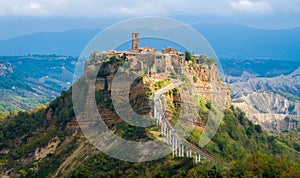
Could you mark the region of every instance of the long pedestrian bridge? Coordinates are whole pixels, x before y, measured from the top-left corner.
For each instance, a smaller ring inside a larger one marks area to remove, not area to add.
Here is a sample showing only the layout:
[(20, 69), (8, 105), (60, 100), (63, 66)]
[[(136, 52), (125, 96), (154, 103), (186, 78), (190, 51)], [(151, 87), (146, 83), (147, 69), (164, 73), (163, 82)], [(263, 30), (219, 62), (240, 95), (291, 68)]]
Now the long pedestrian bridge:
[(178, 134), (173, 126), (166, 117), (164, 110), (163, 112), (162, 102), (162, 98), (163, 94), (174, 88), (178, 87), (184, 83), (180, 81), (180, 82), (173, 83), (159, 90), (155, 93), (153, 98), (154, 102), (153, 114), (155, 119), (156, 119), (156, 124), (161, 127), (161, 135), (166, 141), (166, 142), (168, 146), (169, 144), (172, 149), (172, 155), (175, 157), (183, 157), (194, 158), (195, 162), (195, 163), (199, 163), (204, 162), (202, 161), (206, 159), (210, 160), (214, 160), (212, 156), (206, 153), (197, 147), (191, 144), (185, 140), (181, 138), (179, 134)]

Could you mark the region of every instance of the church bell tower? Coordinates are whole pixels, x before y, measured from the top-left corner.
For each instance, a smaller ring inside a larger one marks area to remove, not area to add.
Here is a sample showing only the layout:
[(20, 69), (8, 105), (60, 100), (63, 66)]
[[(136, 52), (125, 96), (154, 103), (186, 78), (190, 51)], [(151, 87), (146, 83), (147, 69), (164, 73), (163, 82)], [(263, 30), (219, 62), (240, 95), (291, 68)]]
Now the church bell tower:
[(139, 33), (137, 32), (133, 32), (132, 35), (132, 50), (137, 50), (135, 51), (139, 50)]

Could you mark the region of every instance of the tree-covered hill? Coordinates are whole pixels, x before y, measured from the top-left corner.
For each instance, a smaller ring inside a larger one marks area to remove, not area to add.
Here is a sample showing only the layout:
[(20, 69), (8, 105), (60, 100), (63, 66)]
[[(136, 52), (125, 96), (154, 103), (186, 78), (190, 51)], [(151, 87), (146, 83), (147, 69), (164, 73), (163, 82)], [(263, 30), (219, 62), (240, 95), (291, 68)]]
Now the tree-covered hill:
[[(7, 116), (0, 124), (0, 166), (1, 174), (7, 174), (11, 176), (30, 177), (143, 177), (266, 177), (300, 177), (300, 147), (299, 132), (286, 133), (276, 136), (269, 135), (258, 126), (249, 121), (243, 112), (237, 108), (232, 107), (226, 110), (220, 127), (210, 143), (202, 149), (216, 158), (217, 162), (204, 161), (200, 164), (195, 164), (191, 158), (174, 158), (170, 155), (158, 160), (142, 163), (132, 163), (111, 158), (98, 150), (85, 138), (77, 124), (72, 103), (72, 88), (64, 92), (53, 101), (46, 105), (27, 112), (23, 111)], [(112, 131), (124, 138), (134, 140), (144, 139), (148, 140), (152, 138), (147, 128), (136, 127), (128, 125), (117, 117), (112, 105), (109, 91), (105, 88), (96, 91), (96, 98), (99, 112), (110, 117), (106, 121)], [(206, 100), (199, 105), (201, 111), (199, 115), (205, 120), (205, 115), (213, 108)], [(195, 129), (187, 140), (191, 143), (197, 145), (202, 130)], [(82, 85), (85, 80), (81, 79), (75, 85)]]

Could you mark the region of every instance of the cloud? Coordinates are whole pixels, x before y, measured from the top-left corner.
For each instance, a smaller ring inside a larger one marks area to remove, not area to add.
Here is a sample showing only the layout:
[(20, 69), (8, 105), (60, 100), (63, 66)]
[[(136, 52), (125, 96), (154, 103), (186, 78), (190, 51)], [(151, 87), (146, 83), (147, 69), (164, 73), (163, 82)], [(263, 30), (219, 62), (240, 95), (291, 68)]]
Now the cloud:
[(249, 13), (251, 13), (266, 14), (272, 11), (272, 7), (271, 4), (265, 1), (256, 1), (244, 0), (240, 0), (238, 1), (230, 2), (230, 6), (236, 10), (239, 11)]
[(178, 0), (154, 0), (150, 1), (132, 0), (84, 0), (34, 0), (36, 1), (28, 0), (0, 0), (0, 16), (64, 16), (87, 17), (101, 17), (130, 16), (153, 15), (166, 15), (170, 16), (175, 15), (182, 15), (186, 16), (193, 15), (225, 15), (229, 13), (228, 10), (228, 0), (219, 1), (219, 0)]
[(25, 14), (30, 15), (37, 15), (35, 14), (44, 15), (48, 15), (49, 13), (43, 6), (41, 3), (33, 2), (30, 2), (22, 4), (17, 4), (13, 6), (11, 14), (12, 13), (16, 15), (21, 15)]
[(135, 0), (100, 0), (102, 1), (94, 0), (61, 0), (0, 0), (0, 16), (52, 16), (75, 17), (126, 17), (150, 15), (175, 16), (223, 16), (229, 16), (249, 14), (253, 14), (264, 15), (269, 14), (272, 12), (280, 13), (281, 12), (288, 13), (292, 12), (300, 14), (299, 7), (300, 1), (296, 0), (229, 0), (153, 0), (149, 1)]

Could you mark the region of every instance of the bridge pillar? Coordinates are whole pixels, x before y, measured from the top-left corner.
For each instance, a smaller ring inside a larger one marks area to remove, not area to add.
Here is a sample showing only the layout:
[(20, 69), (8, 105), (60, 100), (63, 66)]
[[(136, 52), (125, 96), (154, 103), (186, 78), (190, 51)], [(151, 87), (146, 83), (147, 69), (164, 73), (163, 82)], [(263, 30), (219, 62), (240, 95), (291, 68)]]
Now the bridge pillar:
[(189, 149), (189, 154), (190, 156), (188, 157), (192, 157), (192, 151), (193, 150)]
[(167, 125), (165, 121), (164, 122), (164, 135), (168, 134), (167, 133)]
[(170, 142), (169, 140), (169, 136), (168, 132), (169, 134), (168, 129), (166, 129), (166, 136), (165, 134), (166, 140), (166, 142), (169, 146)]
[[(178, 145), (176, 137), (175, 140), (175, 156), (178, 156)], [(175, 135), (174, 134), (174, 136), (175, 136)]]
[(159, 114), (159, 118), (157, 120), (157, 125), (160, 126), (160, 120), (161, 116)]
[(168, 130), (169, 144), (170, 146), (172, 143), (172, 137), (171, 132), (172, 131)]
[(161, 126), (162, 125), (162, 121), (163, 115), (159, 118), (159, 125)]
[(173, 136), (171, 132), (172, 142), (172, 155), (175, 156), (175, 141), (174, 134)]
[(169, 134), (170, 142), (171, 144), (173, 140), (172, 139), (172, 131), (170, 127), (169, 129)]
[(190, 148), (186, 147), (186, 157), (189, 157), (189, 149)]
[(164, 137), (164, 130), (163, 123), (161, 123), (161, 136)]
[(156, 118), (156, 123), (159, 127), (159, 122), (160, 114), (158, 111), (156, 114), (157, 115)]
[(201, 161), (201, 155), (199, 153), (195, 152), (196, 157), (195, 155), (195, 161), (196, 163), (200, 163)]
[(161, 125), (161, 118), (164, 116), (160, 113), (162, 112), (159, 112), (158, 125)]
[(182, 153), (181, 154), (183, 158), (184, 156), (184, 145), (182, 143), (181, 147), (182, 147), (181, 151), (182, 149)]
[(172, 137), (171, 139), (171, 133), (168, 127), (167, 131), (168, 135), (169, 145), (173, 144), (172, 143), (172, 139), (171, 141)]

